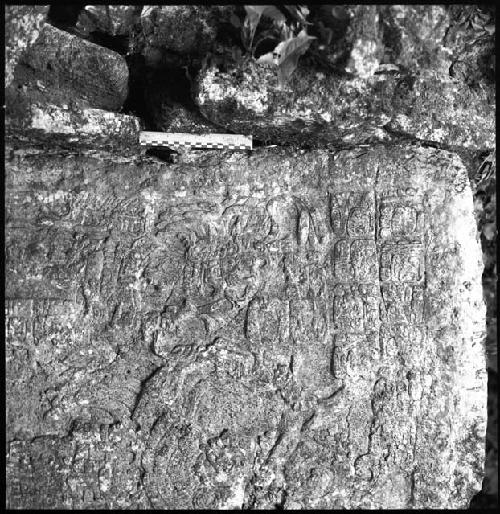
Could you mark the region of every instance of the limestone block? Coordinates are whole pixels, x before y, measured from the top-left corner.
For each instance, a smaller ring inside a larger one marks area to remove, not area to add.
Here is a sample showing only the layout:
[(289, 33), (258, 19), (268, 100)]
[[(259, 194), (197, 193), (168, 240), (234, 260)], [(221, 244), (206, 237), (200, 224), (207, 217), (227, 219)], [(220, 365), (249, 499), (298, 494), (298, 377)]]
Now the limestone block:
[(141, 29), (134, 37), (133, 45), (141, 49), (148, 62), (154, 62), (156, 58), (162, 51), (199, 56), (203, 56), (214, 43), (221, 14), (226, 10), (230, 10), (230, 7), (205, 6), (201, 5), (165, 5), (161, 6), (143, 6), (140, 19)]
[(495, 110), (489, 105), (486, 93), (473, 90), (461, 82), (448, 76), (430, 72), (422, 76), (384, 70), (368, 78), (344, 77), (298, 68), (284, 87), (280, 87), (275, 69), (249, 60), (243, 60), (232, 65), (227, 72), (221, 72), (214, 66), (208, 67), (199, 74), (194, 96), (202, 114), (212, 122), (235, 132), (253, 135), (255, 139), (279, 144), (290, 143), (320, 147), (394, 141), (395, 135), (421, 139), (446, 145), (463, 147), (474, 150), (492, 148), (495, 144)]
[(76, 28), (86, 35), (95, 31), (102, 32), (114, 37), (117, 36), (129, 36), (139, 22), (140, 18), (141, 6), (131, 5), (87, 5), (81, 12), (78, 18)]
[(50, 6), (9, 5), (5, 5), (5, 50), (6, 54), (5, 71), (5, 87), (8, 87), (12, 81), (14, 76), (14, 70), (22, 54), (29, 46), (35, 42), (45, 21), (49, 7)]
[(20, 86), (37, 84), (44, 89), (50, 103), (67, 103), (78, 99), (87, 102), (89, 107), (117, 111), (121, 108), (127, 97), (129, 72), (125, 59), (117, 53), (47, 24), (45, 24), (37, 40), (22, 57), (15, 74), (16, 81)]
[(6, 266), (7, 506), (11, 508), (327, 508), (464, 508), (482, 486), (486, 414), (485, 310), (481, 289), (481, 256), (466, 169), (455, 153), (413, 145), (378, 146), (337, 152), (266, 149), (249, 155), (206, 151), (190, 162), (173, 165), (103, 152), (49, 155), (50, 145), (41, 153), (6, 147)]
[(381, 29), (379, 33), (383, 46), (384, 51), (381, 63), (389, 63), (397, 65), (416, 74), (426, 70), (430, 70), (447, 76), (452, 60), (452, 49), (445, 45), (446, 34), (451, 24), (450, 14), (446, 5), (391, 5), (389, 6), (377, 6)]
[(9, 140), (20, 142), (24, 145), (45, 144), (52, 146), (58, 145), (74, 151), (85, 149), (100, 150), (105, 149), (118, 151), (123, 155), (137, 154), (140, 148), (139, 143), (139, 135), (141, 128), (140, 120), (134, 116), (116, 113), (98, 109), (87, 108), (84, 104), (78, 102), (62, 105), (54, 105), (43, 102), (44, 98), (31, 96), (18, 95), (19, 102), (15, 102), (16, 96), (9, 97), (6, 112), (6, 135)]

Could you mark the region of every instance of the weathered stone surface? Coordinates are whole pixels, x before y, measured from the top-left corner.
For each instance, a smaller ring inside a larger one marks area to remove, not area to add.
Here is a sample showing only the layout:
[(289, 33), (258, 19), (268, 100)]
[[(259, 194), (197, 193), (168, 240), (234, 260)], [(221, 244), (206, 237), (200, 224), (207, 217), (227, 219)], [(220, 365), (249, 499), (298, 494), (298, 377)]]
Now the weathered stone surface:
[(351, 22), (346, 35), (347, 42), (352, 46), (348, 70), (359, 76), (370, 77), (381, 64), (390, 64), (398, 66), (413, 74), (418, 74), (424, 70), (431, 70), (435, 73), (447, 75), (452, 62), (452, 49), (445, 45), (447, 31), (451, 24), (450, 13), (445, 5), (358, 5), (351, 7)]
[(29, 46), (35, 42), (39, 35), (41, 28), (45, 21), (49, 6), (5, 5), (5, 87), (8, 87), (14, 78), (14, 70), (22, 54)]
[(87, 5), (82, 11), (79, 16), (76, 26), (83, 34), (88, 35), (94, 31), (105, 33), (111, 36), (129, 36), (136, 27), (135, 26), (140, 23), (140, 13), (143, 7), (135, 5)]
[(143, 6), (140, 19), (141, 29), (134, 34), (131, 44), (134, 49), (142, 52), (148, 63), (153, 64), (159, 59), (163, 51), (192, 56), (203, 57), (213, 44), (217, 34), (218, 27), (223, 18), (228, 18), (235, 8), (230, 6), (176, 5), (165, 5), (161, 6)]
[(14, 90), (12, 95), (7, 95), (8, 99), (6, 113), (6, 137), (23, 145), (43, 144), (54, 145), (75, 151), (88, 150), (117, 150), (123, 155), (137, 154), (140, 150), (139, 137), (141, 126), (139, 119), (130, 115), (120, 114), (99, 109), (93, 109), (85, 107), (85, 102), (74, 101), (65, 105), (55, 105), (47, 104), (43, 95), (39, 96), (32, 94), (25, 95)]
[(252, 155), (207, 153), (190, 164), (167, 165), (145, 159), (117, 159), (116, 154), (66, 155), (22, 154), (8, 146), (6, 171), (7, 497), (10, 508), (219, 508), (223, 507), (348, 508), (465, 508), (482, 480), (486, 404), (483, 303), (481, 296), (481, 256), (472, 209), (472, 197), (465, 170), (457, 155), (435, 149), (398, 145), (337, 152), (259, 151)]
[(310, 49), (299, 61), (298, 67), (288, 84), (279, 86), (277, 67), (258, 65), (252, 57), (232, 63), (227, 58), (222, 66), (206, 66), (198, 76), (195, 100), (207, 118), (227, 129), (252, 134), (257, 139), (277, 144), (296, 143), (317, 147), (364, 144), (376, 141), (394, 141), (401, 137), (425, 140), (451, 147), (464, 147), (472, 150), (493, 148), (495, 144), (494, 59), (494, 14), (486, 6), (404, 6), (352, 5), (343, 7), (345, 20), (329, 16), (326, 4), (318, 11), (313, 10), (310, 30), (315, 36)]
[(449, 71), (450, 75), (458, 78), (471, 87), (486, 89), (493, 105), (495, 104), (496, 83), (495, 78), (495, 16), (496, 5), (481, 4), (483, 5), (449, 5), (451, 21), (444, 40), (445, 46), (450, 50), (451, 64)]
[(44, 90), (47, 102), (59, 104), (77, 100), (86, 101), (89, 107), (106, 109), (116, 111), (121, 108), (128, 94), (128, 68), (125, 59), (119, 54), (101, 46), (96, 45), (67, 32), (45, 24), (38, 39), (23, 55), (15, 71), (15, 80), (18, 86), (32, 87), (35, 85)]
[(256, 139), (276, 143), (296, 143), (319, 147), (333, 147), (342, 144), (362, 144), (377, 141), (393, 141), (395, 131), (398, 137), (405, 136), (452, 146), (459, 146), (475, 150), (495, 147), (495, 109), (488, 103), (486, 94), (471, 89), (463, 83), (450, 77), (430, 72), (421, 76), (387, 71), (364, 79), (353, 77), (345, 78), (298, 68), (287, 85), (280, 87), (275, 69), (249, 60), (243, 60), (232, 65), (224, 74), (213, 66), (202, 71), (198, 78), (195, 99), (203, 115), (213, 122), (230, 130), (253, 135)]
[(162, 132), (195, 133), (201, 134), (208, 133), (222, 133), (226, 132), (224, 129), (208, 121), (195, 110), (191, 110), (179, 103), (172, 101), (170, 95), (163, 91), (156, 90), (147, 100), (148, 110), (150, 114), (154, 130)]

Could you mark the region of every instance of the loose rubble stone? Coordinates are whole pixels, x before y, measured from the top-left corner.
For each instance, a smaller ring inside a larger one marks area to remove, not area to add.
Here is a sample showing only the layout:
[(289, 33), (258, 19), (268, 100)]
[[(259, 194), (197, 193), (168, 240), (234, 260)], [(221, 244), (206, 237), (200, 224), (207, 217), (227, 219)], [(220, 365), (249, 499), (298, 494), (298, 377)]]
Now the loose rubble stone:
[(105, 33), (111, 36), (128, 36), (136, 29), (135, 25), (139, 23), (142, 7), (135, 5), (87, 5), (80, 14), (76, 26), (76, 28), (86, 35), (96, 31)]
[(352, 46), (350, 53), (350, 58), (346, 71), (353, 73), (362, 78), (371, 77), (383, 61), (385, 49), (379, 25), (380, 19), (378, 5), (360, 5), (353, 8), (352, 16), (352, 20), (348, 29), (347, 38)]
[[(181, 104), (172, 101), (167, 94), (163, 94), (159, 91), (147, 100), (150, 107), (151, 118), (154, 124), (154, 129), (161, 132), (200, 133), (198, 134), (213, 133), (222, 133), (226, 131), (222, 128), (217, 126), (207, 120), (197, 112), (193, 110), (189, 110)], [(160, 99), (151, 106), (152, 99)]]
[[(360, 77), (369, 77), (380, 66), (396, 66), (413, 75), (417, 75), (431, 71), (438, 74), (455, 76), (469, 85), (490, 88), (494, 83), (494, 28), (495, 21), (494, 6), (482, 5), (351, 5), (342, 7), (344, 14), (339, 20), (338, 6), (321, 6), (317, 12), (314, 7), (311, 14), (313, 23), (310, 29), (318, 39), (313, 44), (313, 49), (320, 50), (316, 46), (322, 46), (321, 52), (331, 64), (342, 65), (347, 55), (346, 70)], [(489, 98), (494, 104), (494, 94)]]
[(49, 7), (45, 6), (9, 5), (5, 5), (5, 54), (6, 58), (5, 67), (5, 88), (10, 85), (14, 77), (14, 70), (22, 54), (29, 46), (35, 42), (45, 21)]
[(28, 102), (24, 98), (25, 103), (13, 106), (10, 102), (6, 114), (6, 136), (22, 145), (45, 144), (52, 146), (57, 144), (64, 148), (76, 150), (90, 149), (95, 150), (118, 150), (122, 155), (135, 154), (140, 150), (139, 137), (141, 126), (139, 119), (130, 115), (120, 114), (99, 109), (90, 109), (76, 102), (60, 106), (48, 104), (43, 102)]
[[(309, 54), (302, 57), (289, 83), (282, 87), (278, 83), (277, 67), (259, 65), (251, 58), (234, 62), (226, 59), (223, 66), (206, 66), (198, 76), (195, 99), (206, 118), (227, 129), (254, 135), (256, 139), (278, 144), (294, 143), (317, 147), (327, 147), (396, 141), (402, 137), (425, 140), (450, 147), (463, 147), (471, 150), (490, 149), (495, 146), (494, 126), (495, 108), (490, 65), (483, 61), (494, 54), (494, 27), (491, 23), (492, 16), (477, 6), (457, 6), (460, 16), (447, 6), (393, 6), (357, 5), (344, 8), (349, 26), (344, 27), (346, 20), (330, 16), (327, 27), (317, 17), (311, 30), (321, 29), (311, 46), (315, 53), (321, 55), (335, 67), (333, 71)], [(454, 70), (469, 65), (475, 70), (468, 75)], [(325, 34), (336, 35), (325, 40)]]
[(447, 31), (451, 23), (449, 12), (447, 6), (441, 5), (389, 5), (389, 6), (376, 6), (378, 17), (375, 26), (382, 45), (382, 58), (380, 63), (391, 63), (411, 72), (416, 75), (424, 70), (431, 70), (435, 73), (447, 75), (452, 61), (452, 50), (444, 44)]
[(235, 132), (253, 135), (255, 139), (275, 143), (294, 143), (316, 147), (334, 147), (340, 144), (361, 144), (379, 141), (392, 141), (402, 136), (473, 149), (486, 149), (495, 147), (495, 111), (488, 103), (485, 95), (471, 89), (460, 81), (441, 75), (428, 73), (424, 76), (414, 76), (402, 73), (383, 72), (368, 79), (340, 77), (298, 68), (284, 89), (278, 83), (276, 71), (271, 67), (248, 60), (236, 63), (226, 72), (221, 72), (214, 66), (208, 67), (200, 73), (195, 91), (195, 100), (204, 116), (212, 122)]
[(8, 145), (6, 151), (7, 507), (16, 508), (465, 508), (482, 485), (486, 413), (485, 355), (483, 346), (485, 311), (481, 293), (481, 256), (466, 169), (456, 154), (411, 144), (333, 152), (320, 151), (260, 150), (250, 155), (207, 151), (192, 162), (173, 165), (107, 153), (49, 154)]
[(217, 28), (223, 19), (229, 18), (235, 7), (229, 6), (177, 5), (165, 5), (161, 6), (144, 6), (140, 16), (141, 30), (136, 33), (131, 43), (134, 49), (141, 51), (150, 65), (161, 59), (162, 52), (166, 51), (179, 54), (203, 57), (213, 44), (217, 34)]
[(45, 23), (37, 40), (22, 57), (16, 69), (15, 78), (18, 86), (37, 86), (44, 89), (49, 103), (66, 103), (76, 100), (83, 100), (91, 107), (119, 111), (127, 97), (129, 72), (125, 59), (119, 54), (101, 46), (96, 45), (67, 32)]
[(484, 4), (480, 6), (474, 5), (456, 5), (450, 6), (450, 14), (451, 22), (444, 41), (450, 51), (451, 63), (449, 70), (450, 75), (458, 78), (471, 87), (487, 89), (492, 105), (495, 105), (495, 6)]

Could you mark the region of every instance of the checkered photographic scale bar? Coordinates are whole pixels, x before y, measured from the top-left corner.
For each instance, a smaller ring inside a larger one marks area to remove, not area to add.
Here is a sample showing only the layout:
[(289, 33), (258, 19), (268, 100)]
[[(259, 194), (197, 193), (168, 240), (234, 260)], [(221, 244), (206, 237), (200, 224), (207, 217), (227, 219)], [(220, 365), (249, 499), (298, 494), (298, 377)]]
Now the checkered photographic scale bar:
[(140, 134), (140, 145), (144, 146), (167, 147), (175, 150), (185, 148), (215, 149), (234, 150), (252, 150), (252, 136), (248, 136), (231, 134), (201, 134), (203, 135), (184, 133), (170, 133), (143, 131)]

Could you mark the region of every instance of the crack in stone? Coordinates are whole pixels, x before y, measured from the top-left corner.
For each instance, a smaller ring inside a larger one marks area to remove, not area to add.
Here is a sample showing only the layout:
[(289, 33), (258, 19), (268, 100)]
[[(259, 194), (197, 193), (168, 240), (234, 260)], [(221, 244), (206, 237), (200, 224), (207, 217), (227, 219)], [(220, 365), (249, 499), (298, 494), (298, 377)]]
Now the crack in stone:
[(166, 366), (164, 365), (159, 365), (144, 379), (142, 380), (139, 392), (137, 393), (135, 402), (130, 414), (130, 419), (134, 418), (136, 411), (147, 387), (149, 382)]

